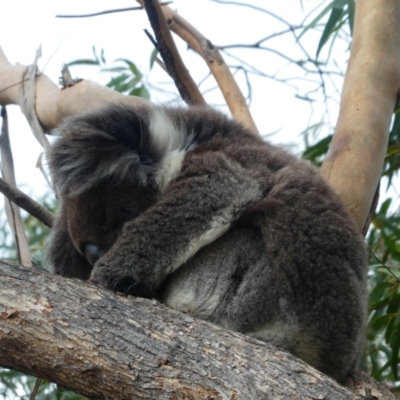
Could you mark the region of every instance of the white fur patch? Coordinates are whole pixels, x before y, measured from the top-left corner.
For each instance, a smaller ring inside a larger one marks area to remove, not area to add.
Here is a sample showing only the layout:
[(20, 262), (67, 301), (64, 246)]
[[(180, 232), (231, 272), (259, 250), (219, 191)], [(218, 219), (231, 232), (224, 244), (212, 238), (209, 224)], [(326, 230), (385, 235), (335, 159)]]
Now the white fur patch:
[(181, 170), (186, 151), (177, 149), (166, 154), (164, 158), (162, 159), (160, 167), (156, 175), (156, 182), (161, 192), (163, 192), (168, 186), (171, 181), (178, 176)]
[(185, 134), (177, 127), (175, 125), (172, 119), (161, 109), (156, 109), (152, 115), (150, 121), (150, 125), (149, 130), (151, 137), (151, 142), (155, 149), (165, 154), (171, 151), (176, 149), (180, 149), (184, 148), (185, 140)]
[(172, 119), (161, 109), (156, 109), (151, 117), (149, 130), (151, 137), (151, 143), (157, 151), (161, 152), (164, 156), (160, 162), (160, 166), (156, 176), (156, 181), (162, 193), (166, 189), (171, 181), (179, 175), (186, 152), (186, 147), (190, 141), (188, 134), (177, 127)]

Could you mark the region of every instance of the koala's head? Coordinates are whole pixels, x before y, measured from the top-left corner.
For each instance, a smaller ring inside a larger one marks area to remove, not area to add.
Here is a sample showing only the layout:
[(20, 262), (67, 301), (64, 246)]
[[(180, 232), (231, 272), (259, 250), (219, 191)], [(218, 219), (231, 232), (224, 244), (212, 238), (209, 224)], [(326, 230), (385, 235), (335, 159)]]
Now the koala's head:
[[(143, 109), (139, 110), (120, 105), (110, 105), (98, 111), (66, 119), (54, 132), (59, 137), (47, 156), (52, 179), (60, 201), (60, 211), (54, 229), (54, 234), (48, 249), (48, 262), (55, 272), (63, 275), (87, 278), (93, 265), (113, 244), (123, 228), (124, 223), (135, 218), (155, 202), (165, 187), (165, 175), (170, 179), (174, 176), (168, 172), (165, 163), (168, 155), (180, 148), (183, 136), (164, 110)], [(79, 263), (80, 267), (71, 266)]]
[(74, 246), (88, 261), (92, 265), (105, 253), (109, 250), (121, 232), (124, 223), (135, 218), (155, 202), (158, 193), (155, 187), (151, 185), (142, 186), (136, 183), (125, 180), (114, 182), (110, 180), (104, 180), (81, 193), (69, 195), (61, 195), (61, 203), (60, 216), (66, 223), (66, 228)]

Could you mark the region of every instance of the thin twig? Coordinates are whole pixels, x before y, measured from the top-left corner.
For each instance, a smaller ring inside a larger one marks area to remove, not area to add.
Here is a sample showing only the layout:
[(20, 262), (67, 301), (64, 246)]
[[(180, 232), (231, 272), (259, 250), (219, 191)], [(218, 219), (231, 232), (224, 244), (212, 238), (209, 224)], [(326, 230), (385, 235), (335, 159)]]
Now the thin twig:
[(42, 380), (41, 378), (37, 378), (35, 384), (35, 385), (30, 397), (30, 400), (35, 400), (39, 389), (42, 382)]
[(380, 263), (382, 267), (386, 269), (394, 278), (397, 282), (400, 282), (400, 279), (392, 272), (391, 268), (384, 263), (372, 250), (369, 250), (370, 254)]
[(227, 4), (236, 6), (240, 6), (250, 8), (256, 10), (256, 11), (264, 13), (276, 19), (280, 22), (288, 26), (291, 26), (286, 20), (274, 13), (270, 11), (260, 7), (246, 3), (228, 1), (212, 0), (213, 2), (221, 4)]
[[(143, 9), (142, 5), (137, 7), (131, 7), (116, 9), (107, 10), (94, 13), (87, 14), (71, 15), (56, 15), (56, 18), (82, 18), (93, 17), (108, 14), (130, 11), (142, 10)], [(171, 4), (172, 2), (171, 0), (170, 2), (166, 2), (160, 3), (161, 6)]]

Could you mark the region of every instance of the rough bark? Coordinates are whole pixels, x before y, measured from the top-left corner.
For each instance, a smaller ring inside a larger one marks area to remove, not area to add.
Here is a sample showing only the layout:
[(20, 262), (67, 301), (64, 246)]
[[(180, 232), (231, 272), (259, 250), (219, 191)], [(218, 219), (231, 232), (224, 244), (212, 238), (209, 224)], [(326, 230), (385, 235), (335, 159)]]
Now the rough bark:
[(329, 151), (320, 171), (341, 198), (360, 228), (363, 229), (381, 176), (382, 167), (387, 148), (391, 119), (396, 102), (400, 85), (400, 31), (399, 27), (400, 15), (400, 2), (396, 0), (357, 0), (356, 5), (354, 32), (350, 59), (342, 93), (339, 118)]
[[(298, 359), (271, 346), (170, 309), (154, 301), (118, 296), (92, 284), (58, 277), (32, 267), (28, 268), (0, 261), (0, 366), (14, 369), (48, 379), (60, 385), (90, 398), (119, 400), (126, 399), (289, 399), (362, 399), (360, 395), (351, 392)], [(390, 393), (382, 394), (370, 386), (373, 394), (379, 399), (395, 399)]]

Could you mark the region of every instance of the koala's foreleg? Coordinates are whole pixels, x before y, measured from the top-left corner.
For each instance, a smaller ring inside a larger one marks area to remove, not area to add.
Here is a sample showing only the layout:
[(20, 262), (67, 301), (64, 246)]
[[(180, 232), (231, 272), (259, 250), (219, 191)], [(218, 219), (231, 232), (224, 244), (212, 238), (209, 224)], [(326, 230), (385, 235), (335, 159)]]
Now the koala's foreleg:
[[(126, 223), (122, 233), (113, 246), (95, 265), (92, 274), (92, 280), (110, 289), (127, 290), (127, 285), (134, 289), (132, 294), (143, 294), (143, 288), (148, 288), (151, 296), (170, 273), (171, 274), (202, 248), (215, 240), (226, 232), (243, 212), (263, 197), (263, 192), (258, 181), (250, 176), (244, 168), (220, 152), (207, 152), (198, 155), (191, 153), (186, 156), (180, 175), (170, 184), (157, 203), (135, 219)], [(120, 281), (122, 287), (117, 287)]]

